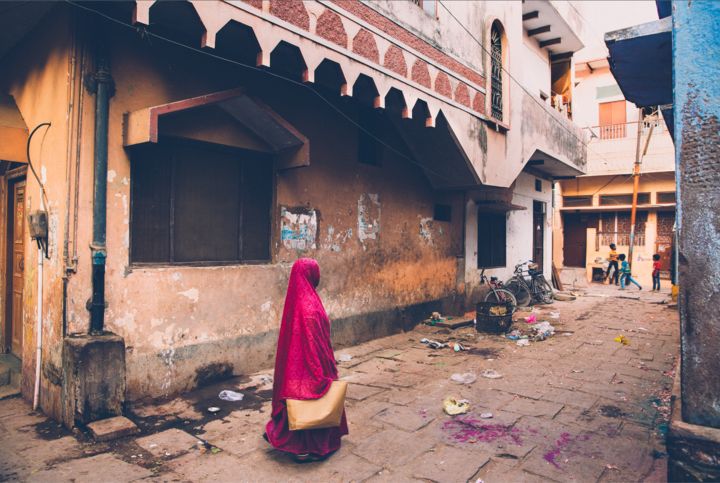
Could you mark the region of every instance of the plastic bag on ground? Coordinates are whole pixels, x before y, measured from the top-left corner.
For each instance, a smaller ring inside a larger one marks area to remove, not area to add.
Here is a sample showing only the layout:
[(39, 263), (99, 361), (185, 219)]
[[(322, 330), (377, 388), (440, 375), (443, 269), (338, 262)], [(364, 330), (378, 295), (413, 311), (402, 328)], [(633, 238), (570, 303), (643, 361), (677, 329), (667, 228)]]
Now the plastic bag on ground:
[(501, 374), (494, 370), (490, 369), (486, 369), (480, 374), (482, 377), (490, 379), (498, 379), (503, 377)]
[(519, 339), (521, 340), (517, 340), (516, 345), (519, 346), (528, 346), (530, 345), (530, 341), (527, 339)]
[(476, 381), (477, 377), (474, 373), (467, 373), (459, 374), (461, 373), (456, 373), (451, 376), (451, 380), (457, 383), (464, 384), (471, 384)]
[(244, 396), (242, 393), (237, 392), (229, 390), (222, 390), (218, 396), (221, 400), (235, 402), (243, 400)]

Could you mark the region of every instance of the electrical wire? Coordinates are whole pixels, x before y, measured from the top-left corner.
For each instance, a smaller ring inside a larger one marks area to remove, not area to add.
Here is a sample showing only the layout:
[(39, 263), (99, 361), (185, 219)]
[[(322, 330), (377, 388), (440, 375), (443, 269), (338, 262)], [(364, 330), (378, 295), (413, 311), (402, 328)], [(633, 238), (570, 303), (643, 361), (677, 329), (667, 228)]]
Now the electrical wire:
[[(611, 164), (607, 159), (590, 148), (589, 144), (586, 142), (574, 132), (555, 118), (553, 113), (547, 108), (546, 104), (540, 101), (522, 84), (509, 72), (505, 66), (501, 65), (500, 67), (508, 76), (518, 86), (537, 104), (544, 110), (555, 123), (574, 137), (588, 150), (604, 161), (607, 164)], [(474, 42), (478, 44), (483, 51), (490, 56), (492, 56), (492, 54), (448, 8), (443, 1), (439, 0), (437, 1), (470, 37)]]
[[(414, 165), (419, 167), (426, 172), (446, 181), (452, 181), (450, 178), (429, 168), (390, 145), (375, 135), (353, 119), (320, 93), (309, 85), (283, 76), (268, 70), (246, 64), (197, 48), (182, 43), (159, 35), (146, 29), (142, 29), (142, 35), (156, 38), (160, 40), (212, 58), (233, 64), (246, 69), (264, 74), (301, 87), (307, 89), (314, 94), (350, 123), (394, 153)], [(98, 11), (70, 0), (65, 0), (68, 4), (100, 16), (117, 24), (135, 31), (139, 30), (136, 26), (129, 24)]]
[(45, 188), (33, 165), (31, 160), (30, 149), (30, 145), (34, 135), (41, 127), (46, 126), (50, 129), (51, 123), (49, 122), (44, 122), (37, 125), (31, 132), (28, 137), (26, 145), (26, 155), (28, 162), (30, 168), (32, 173), (38, 182), (45, 205), (45, 210), (49, 209), (49, 204), (45, 189)]

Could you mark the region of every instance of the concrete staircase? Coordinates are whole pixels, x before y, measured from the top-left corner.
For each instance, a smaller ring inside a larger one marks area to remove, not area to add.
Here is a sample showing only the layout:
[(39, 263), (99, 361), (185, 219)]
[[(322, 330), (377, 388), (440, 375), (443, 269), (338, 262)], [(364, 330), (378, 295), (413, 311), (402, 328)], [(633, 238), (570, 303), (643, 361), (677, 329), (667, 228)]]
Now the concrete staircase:
[(20, 360), (11, 354), (0, 354), (0, 399), (2, 399), (15, 396), (20, 394), (20, 386), (21, 364)]

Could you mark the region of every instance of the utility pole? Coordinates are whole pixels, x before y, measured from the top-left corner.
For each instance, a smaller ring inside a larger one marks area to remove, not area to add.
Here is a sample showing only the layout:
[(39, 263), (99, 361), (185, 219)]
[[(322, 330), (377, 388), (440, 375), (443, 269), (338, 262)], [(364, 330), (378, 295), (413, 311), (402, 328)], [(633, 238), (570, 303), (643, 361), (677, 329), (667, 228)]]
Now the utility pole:
[(633, 191), (631, 213), (631, 228), (628, 255), (628, 264), (632, 267), (635, 236), (635, 232), (637, 208), (637, 202), (639, 187), (640, 170), (641, 162), (648, 149), (649, 143), (654, 127), (654, 122), (652, 122), (646, 140), (642, 154), (640, 150), (641, 143), (642, 129), (644, 122), (644, 118), (642, 108), (638, 109), (638, 125), (636, 151), (636, 158), (633, 169)]

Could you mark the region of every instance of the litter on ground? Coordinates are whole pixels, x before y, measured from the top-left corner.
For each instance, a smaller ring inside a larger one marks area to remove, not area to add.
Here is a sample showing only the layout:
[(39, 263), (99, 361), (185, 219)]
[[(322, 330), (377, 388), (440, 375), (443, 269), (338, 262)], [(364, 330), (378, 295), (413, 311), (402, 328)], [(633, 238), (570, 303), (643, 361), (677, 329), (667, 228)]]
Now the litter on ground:
[(464, 384), (471, 384), (476, 381), (477, 377), (474, 373), (456, 373), (451, 376), (451, 380), (457, 383)]
[(613, 339), (614, 341), (626, 346), (630, 344), (630, 340), (623, 335), (620, 335)]
[(243, 400), (244, 396), (242, 393), (229, 390), (222, 390), (218, 396), (220, 400), (235, 402)]
[(470, 406), (469, 401), (465, 399), (459, 399), (453, 396), (449, 396), (444, 400), (443, 405), (444, 412), (451, 416), (468, 413)]
[(487, 370), (482, 371), (480, 375), (485, 378), (492, 379), (498, 379), (503, 377), (501, 374), (494, 370), (490, 369), (485, 369)]
[(348, 362), (352, 360), (352, 355), (344, 353), (343, 354), (339, 354), (337, 359), (341, 362)]
[(433, 349), (439, 349), (443, 348), (448, 347), (448, 343), (443, 343), (425, 338), (423, 338), (419, 341), (422, 343)]

